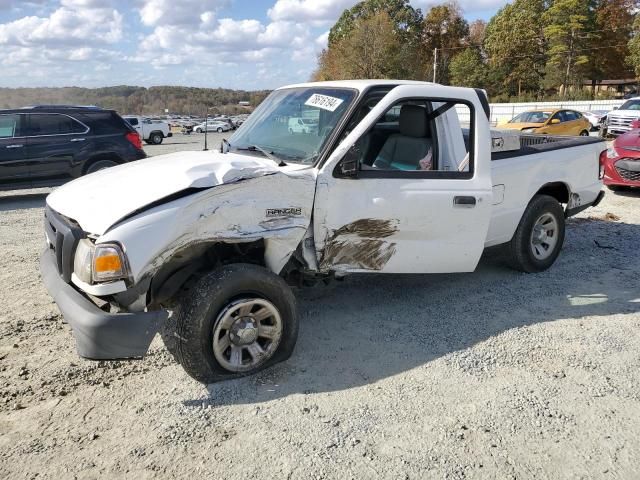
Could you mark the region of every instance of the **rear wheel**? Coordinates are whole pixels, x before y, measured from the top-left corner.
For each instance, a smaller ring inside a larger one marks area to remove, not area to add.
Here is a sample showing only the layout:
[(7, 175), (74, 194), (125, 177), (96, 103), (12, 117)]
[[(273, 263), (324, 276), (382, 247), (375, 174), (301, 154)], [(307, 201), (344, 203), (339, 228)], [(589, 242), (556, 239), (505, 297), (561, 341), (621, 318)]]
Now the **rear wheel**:
[(507, 244), (507, 248), (510, 262), (513, 268), (528, 273), (540, 272), (549, 268), (555, 261), (560, 252), (564, 241), (565, 231), (564, 213), (560, 204), (555, 198), (547, 195), (536, 195), (527, 206), (512, 240)]
[(86, 174), (90, 174), (104, 169), (113, 167), (119, 164), (112, 160), (98, 160), (91, 164), (90, 164), (85, 173)]
[(222, 127), (218, 127), (217, 130), (218, 133), (222, 133), (223, 131)]
[(210, 383), (255, 373), (290, 356), (296, 343), (298, 328), (294, 296), (289, 287), (282, 278), (259, 266), (247, 264), (233, 264), (218, 269), (206, 275), (196, 282), (192, 288), (184, 292), (162, 335), (167, 347), (189, 375), (202, 383)]
[(196, 127), (195, 132), (199, 134), (202, 133), (202, 129), (198, 128), (197, 129)]
[(162, 133), (158, 132), (153, 132), (150, 137), (150, 142), (155, 145), (158, 145), (162, 143), (163, 139), (164, 138)]

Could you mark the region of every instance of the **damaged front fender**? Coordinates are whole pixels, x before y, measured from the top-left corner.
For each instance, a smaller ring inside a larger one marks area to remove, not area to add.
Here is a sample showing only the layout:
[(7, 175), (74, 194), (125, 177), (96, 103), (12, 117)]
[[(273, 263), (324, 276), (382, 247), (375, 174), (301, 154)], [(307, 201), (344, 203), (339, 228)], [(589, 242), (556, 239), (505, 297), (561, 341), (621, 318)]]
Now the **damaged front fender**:
[(116, 226), (98, 239), (98, 243), (116, 241), (124, 245), (135, 283), (146, 277), (151, 276), (177, 255), (188, 256), (190, 251), (195, 251), (197, 245), (217, 243), (237, 244), (264, 241), (264, 265), (276, 274), (280, 272), (302, 240), (310, 226), (315, 185), (315, 169), (301, 169), (258, 177), (217, 186), (148, 210)]

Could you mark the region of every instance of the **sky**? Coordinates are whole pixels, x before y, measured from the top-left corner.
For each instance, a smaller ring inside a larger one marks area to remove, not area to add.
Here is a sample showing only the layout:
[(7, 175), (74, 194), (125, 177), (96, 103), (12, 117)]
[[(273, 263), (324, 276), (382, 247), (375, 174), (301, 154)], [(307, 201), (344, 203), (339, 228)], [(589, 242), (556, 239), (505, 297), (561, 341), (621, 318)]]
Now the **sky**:
[[(343, 10), (357, 4), (356, 0), (0, 0), (0, 87), (82, 86), (91, 87), (118, 85), (174, 85), (247, 89), (270, 89), (283, 85), (308, 80), (315, 67), (318, 53), (325, 47), (329, 30)], [(465, 16), (469, 20), (490, 18), (507, 0), (459, 0)], [(412, 0), (412, 6), (425, 10), (437, 3), (432, 0)]]

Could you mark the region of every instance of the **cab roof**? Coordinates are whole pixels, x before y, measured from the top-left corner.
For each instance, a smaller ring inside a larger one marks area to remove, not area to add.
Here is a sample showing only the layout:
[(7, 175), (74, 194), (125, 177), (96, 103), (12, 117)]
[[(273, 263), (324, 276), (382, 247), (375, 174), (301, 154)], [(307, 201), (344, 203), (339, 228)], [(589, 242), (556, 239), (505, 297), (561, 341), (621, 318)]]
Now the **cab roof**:
[(335, 81), (309, 82), (289, 85), (278, 88), (277, 90), (293, 88), (325, 87), (330, 88), (348, 88), (355, 89), (361, 92), (371, 87), (384, 86), (413, 85), (437, 85), (431, 82), (404, 80), (386, 80), (365, 79), (361, 80), (343, 80)]

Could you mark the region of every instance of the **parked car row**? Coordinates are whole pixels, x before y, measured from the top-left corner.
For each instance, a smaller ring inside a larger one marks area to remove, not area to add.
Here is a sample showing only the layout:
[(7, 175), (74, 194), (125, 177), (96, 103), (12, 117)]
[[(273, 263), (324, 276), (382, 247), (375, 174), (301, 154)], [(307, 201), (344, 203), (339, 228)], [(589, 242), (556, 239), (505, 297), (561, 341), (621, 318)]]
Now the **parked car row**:
[(146, 157), (139, 135), (135, 129), (114, 111), (93, 107), (61, 106), (42, 106), (0, 111), (0, 189), (30, 188), (57, 185), (77, 177), (110, 167)]

